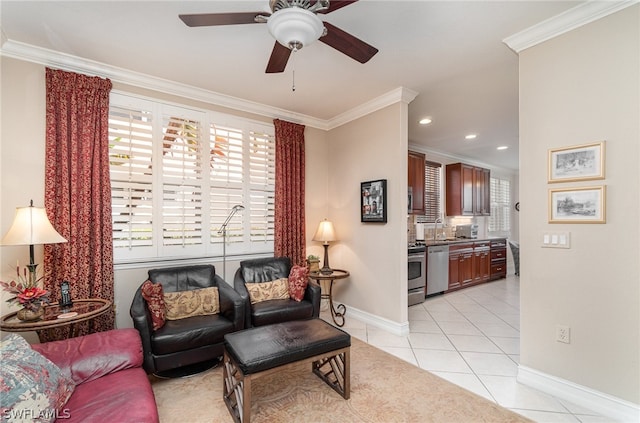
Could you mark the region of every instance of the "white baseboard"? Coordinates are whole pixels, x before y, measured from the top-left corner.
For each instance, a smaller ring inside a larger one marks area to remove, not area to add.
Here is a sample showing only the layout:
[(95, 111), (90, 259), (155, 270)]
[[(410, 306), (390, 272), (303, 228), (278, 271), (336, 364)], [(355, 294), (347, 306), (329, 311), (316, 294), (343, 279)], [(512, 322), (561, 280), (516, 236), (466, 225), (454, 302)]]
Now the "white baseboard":
[(636, 423), (640, 421), (640, 405), (629, 402), (621, 399), (566, 380), (539, 371), (519, 364), (518, 369), (517, 381), (521, 383), (556, 397), (597, 412), (603, 416), (622, 422), (632, 422)]
[(399, 336), (409, 336), (409, 322), (399, 323), (372, 314), (347, 305), (345, 304), (348, 316), (365, 323), (379, 328)]

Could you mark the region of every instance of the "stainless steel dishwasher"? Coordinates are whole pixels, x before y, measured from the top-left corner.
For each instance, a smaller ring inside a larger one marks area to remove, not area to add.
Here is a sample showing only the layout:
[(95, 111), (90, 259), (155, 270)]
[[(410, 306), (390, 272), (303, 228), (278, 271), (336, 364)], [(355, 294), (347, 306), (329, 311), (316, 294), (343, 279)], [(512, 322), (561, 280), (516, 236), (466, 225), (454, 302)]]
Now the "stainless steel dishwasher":
[(426, 292), (427, 296), (440, 293), (446, 291), (448, 288), (449, 276), (449, 245), (434, 245), (427, 248), (427, 269)]

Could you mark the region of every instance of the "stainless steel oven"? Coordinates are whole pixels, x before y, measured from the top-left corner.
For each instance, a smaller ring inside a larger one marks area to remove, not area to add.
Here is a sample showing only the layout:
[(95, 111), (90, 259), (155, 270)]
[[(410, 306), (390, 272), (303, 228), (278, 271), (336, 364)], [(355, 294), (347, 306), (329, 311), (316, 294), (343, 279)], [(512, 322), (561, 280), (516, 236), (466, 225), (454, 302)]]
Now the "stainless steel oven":
[(408, 248), (408, 305), (410, 306), (424, 302), (425, 298), (426, 276), (426, 248), (423, 246), (417, 246)]

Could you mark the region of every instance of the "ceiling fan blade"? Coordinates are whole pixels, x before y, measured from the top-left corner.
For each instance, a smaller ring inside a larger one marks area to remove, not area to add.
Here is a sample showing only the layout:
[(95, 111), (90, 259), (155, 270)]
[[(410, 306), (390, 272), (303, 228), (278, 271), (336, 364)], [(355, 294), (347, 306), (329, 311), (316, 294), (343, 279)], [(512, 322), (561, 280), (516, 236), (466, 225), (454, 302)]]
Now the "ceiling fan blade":
[(365, 63), (371, 59), (379, 50), (350, 34), (327, 22), (323, 22), (327, 30), (327, 35), (323, 36), (319, 40), (361, 63)]
[(325, 10), (317, 12), (320, 13), (327, 14), (346, 6), (350, 5), (358, 1), (359, 0), (352, 0), (338, 1), (330, 0), (329, 8)]
[(282, 45), (276, 41), (266, 69), (266, 73), (280, 73), (284, 71), (291, 53), (290, 49)]
[(269, 13), (259, 12), (240, 12), (238, 13), (222, 13), (200, 14), (182, 14), (178, 16), (188, 27), (209, 26), (244, 24), (257, 23), (254, 18), (259, 15), (265, 16), (269, 16)]

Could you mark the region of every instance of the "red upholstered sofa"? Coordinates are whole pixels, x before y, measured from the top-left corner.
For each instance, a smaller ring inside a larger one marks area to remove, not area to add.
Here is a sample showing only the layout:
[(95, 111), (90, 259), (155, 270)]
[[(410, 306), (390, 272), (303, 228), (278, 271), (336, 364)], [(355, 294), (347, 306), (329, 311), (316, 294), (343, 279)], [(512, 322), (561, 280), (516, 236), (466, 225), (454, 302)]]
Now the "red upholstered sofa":
[(65, 340), (32, 345), (33, 350), (37, 351), (57, 365), (63, 372), (68, 371), (76, 385), (73, 392), (65, 406), (64, 416), (59, 416), (57, 422), (141, 422), (150, 423), (159, 421), (155, 398), (148, 377), (142, 367), (143, 358), (141, 341), (137, 330), (131, 328), (102, 332)]

